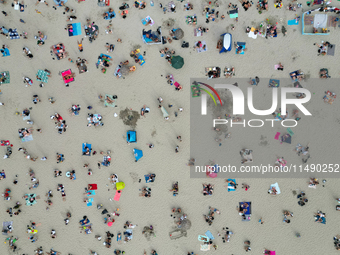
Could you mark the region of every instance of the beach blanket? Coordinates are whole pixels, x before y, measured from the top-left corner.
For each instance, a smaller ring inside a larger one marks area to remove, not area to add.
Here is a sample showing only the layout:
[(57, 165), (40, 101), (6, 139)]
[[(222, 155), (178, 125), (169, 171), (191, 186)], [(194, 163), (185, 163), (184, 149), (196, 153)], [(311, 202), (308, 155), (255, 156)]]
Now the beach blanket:
[(46, 83), (48, 82), (48, 78), (50, 78), (47, 76), (51, 74), (43, 70), (38, 70), (37, 75), (36, 73), (37, 81), (40, 81)]
[[(13, 221), (5, 221), (7, 222), (3, 222), (3, 230), (7, 230), (8, 228), (8, 226), (12, 226), (13, 225)], [(8, 235), (8, 233), (3, 231), (2, 234), (4, 235)]]
[(81, 23), (71, 23), (73, 24), (68, 24), (68, 31), (69, 37), (74, 36), (81, 35)]
[(200, 97), (201, 93), (200, 87), (197, 85), (192, 85), (191, 87), (192, 97)]
[(10, 83), (10, 75), (9, 71), (2, 71), (4, 72), (0, 72), (0, 79), (2, 79), (2, 82), (1, 80), (0, 84), (6, 84)]
[(105, 12), (109, 15), (107, 16), (105, 16), (104, 19), (106, 20), (110, 20), (114, 18), (115, 18), (116, 15), (114, 11), (110, 12)]
[(114, 199), (115, 201), (119, 201), (120, 199), (121, 194), (121, 190), (117, 190), (115, 194)]
[[(199, 53), (204, 52), (208, 50), (207, 45), (205, 41), (201, 41), (201, 47), (196, 49), (197, 52)], [(197, 45), (197, 42), (195, 42), (195, 45)], [(205, 46), (205, 49), (202, 48)]]
[(278, 183), (276, 181), (276, 183), (271, 185), (270, 187), (272, 190), (273, 186), (276, 190), (278, 195), (279, 194), (281, 193)]
[(246, 218), (242, 218), (242, 221), (250, 221), (251, 213), (251, 202), (240, 202), (239, 204), (239, 208), (241, 209), (243, 205), (244, 204), (248, 204), (249, 206), (247, 207), (247, 211), (244, 213), (243, 213)]
[(295, 19), (291, 20), (288, 20), (288, 25), (298, 25), (299, 23), (299, 21)]
[(125, 236), (129, 239), (127, 240), (132, 240), (133, 238), (132, 229), (129, 229), (125, 230), (124, 234), (127, 233), (132, 234), (128, 236), (127, 235)]
[(113, 96), (108, 94), (105, 94), (105, 98), (106, 100), (106, 97), (110, 98), (113, 102), (114, 103), (109, 103), (105, 100), (104, 101), (104, 106), (106, 107), (110, 106), (111, 107), (116, 107), (116, 103), (115, 105), (116, 101), (116, 99), (113, 99)]
[(67, 69), (69, 70), (64, 71), (61, 73), (65, 84), (69, 83), (70, 82), (74, 81), (74, 78), (73, 77), (69, 79), (66, 80), (64, 77), (67, 75), (73, 74), (72, 73), (71, 69)]
[(91, 190), (87, 192), (87, 196), (92, 196), (96, 195), (95, 190)]
[(333, 43), (332, 47), (328, 46), (327, 51), (327, 55), (334, 56), (335, 52), (335, 46)]
[[(143, 25), (147, 25), (147, 24), (151, 26), (154, 24), (154, 20), (149, 16), (145, 17), (147, 18), (141, 20)], [(148, 22), (150, 22), (151, 20), (151, 23), (148, 24)]]
[(32, 133), (31, 135), (27, 136), (22, 138), (21, 141), (24, 142), (32, 141), (33, 139)]
[(92, 188), (88, 190), (97, 190), (97, 184), (88, 184), (92, 186)]
[(238, 183), (236, 183), (236, 179), (228, 179), (228, 181), (232, 181), (236, 184), (234, 185), (230, 183), (228, 183), (228, 192), (233, 191), (237, 190), (236, 189), (236, 186), (234, 186)]
[(237, 10), (232, 10), (228, 12), (229, 14), (229, 16), (231, 19), (239, 17), (238, 16), (238, 10), (236, 9)]
[(211, 232), (208, 230), (205, 234), (210, 240), (214, 240), (215, 239)]
[(241, 47), (242, 47), (242, 51), (239, 53), (237, 53), (238, 49), (237, 48), (239, 47), (236, 47), (236, 51), (235, 52), (236, 54), (240, 54), (243, 55), (244, 53), (244, 51), (246, 44), (245, 42), (237, 42), (237, 45)]

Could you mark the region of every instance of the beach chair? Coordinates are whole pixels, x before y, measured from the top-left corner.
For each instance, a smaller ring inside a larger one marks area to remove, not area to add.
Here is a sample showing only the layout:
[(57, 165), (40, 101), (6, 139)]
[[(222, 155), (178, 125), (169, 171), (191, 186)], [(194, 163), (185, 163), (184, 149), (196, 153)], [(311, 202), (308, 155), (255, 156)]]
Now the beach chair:
[(198, 241), (205, 242), (209, 242), (210, 241), (209, 237), (201, 235), (198, 236)]

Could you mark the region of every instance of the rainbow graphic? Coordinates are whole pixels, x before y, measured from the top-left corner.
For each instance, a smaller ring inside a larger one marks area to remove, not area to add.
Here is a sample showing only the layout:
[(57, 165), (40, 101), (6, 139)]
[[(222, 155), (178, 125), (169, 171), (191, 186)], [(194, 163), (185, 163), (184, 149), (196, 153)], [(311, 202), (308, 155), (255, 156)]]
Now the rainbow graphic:
[[(200, 82), (194, 82), (197, 84), (203, 85), (210, 89), (210, 90), (214, 92), (214, 93), (217, 97), (218, 98), (221, 105), (222, 107), (222, 104), (223, 106), (222, 101), (219, 95), (215, 89), (211, 86), (207, 84)], [(217, 106), (217, 103), (214, 97), (210, 91), (202, 88), (200, 88), (200, 89), (208, 94), (213, 100), (216, 106)]]

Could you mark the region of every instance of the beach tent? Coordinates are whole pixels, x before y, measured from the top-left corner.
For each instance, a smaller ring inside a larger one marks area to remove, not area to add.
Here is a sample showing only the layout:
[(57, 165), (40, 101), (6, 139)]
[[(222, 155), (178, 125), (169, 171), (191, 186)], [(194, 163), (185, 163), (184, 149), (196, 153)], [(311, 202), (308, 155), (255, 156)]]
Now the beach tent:
[(136, 131), (127, 131), (127, 142), (130, 143), (136, 143), (137, 141), (136, 135)]
[(171, 59), (171, 66), (176, 69), (179, 69), (183, 67), (184, 63), (184, 59), (180, 56), (173, 56)]
[(123, 182), (117, 182), (116, 184), (116, 188), (117, 190), (121, 190), (125, 188), (125, 183)]
[(143, 153), (142, 150), (134, 149), (133, 150), (135, 159), (135, 163), (136, 162), (141, 158), (143, 157)]
[(230, 33), (226, 33), (221, 35), (222, 37), (223, 42), (222, 43), (222, 48), (219, 53), (221, 53), (231, 51), (232, 47), (232, 35)]
[(330, 35), (329, 31), (326, 27), (336, 27), (336, 16), (334, 16), (328, 15), (338, 10), (338, 8), (330, 6), (325, 6), (323, 7), (322, 7), (307, 11), (302, 14), (302, 34), (305, 35)]

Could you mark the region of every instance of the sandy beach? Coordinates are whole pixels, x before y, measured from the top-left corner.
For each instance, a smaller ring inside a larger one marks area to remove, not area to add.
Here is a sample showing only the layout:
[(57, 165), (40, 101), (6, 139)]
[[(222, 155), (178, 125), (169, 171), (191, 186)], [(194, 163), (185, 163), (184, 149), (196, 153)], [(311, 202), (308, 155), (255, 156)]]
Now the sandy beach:
[[(227, 192), (225, 178), (192, 178), (190, 167), (186, 165), (191, 157), (201, 165), (209, 164), (191, 153), (192, 140), (190, 127), (191, 109), (191, 80), (205, 78), (205, 67), (235, 67), (235, 79), (261, 78), (255, 100), (261, 101), (262, 97), (270, 95), (265, 79), (289, 79), (291, 71), (302, 70), (305, 75), (304, 85), (313, 80), (314, 84), (308, 87), (313, 97), (307, 105), (314, 117), (303, 116), (294, 130), (294, 139), (289, 146), (274, 144), (274, 135), (284, 129), (263, 128), (253, 132), (237, 129), (222, 133), (232, 132), (232, 139), (218, 147), (215, 141), (216, 133), (212, 128), (200, 138), (209, 146), (216, 145), (217, 149), (209, 150), (212, 161), (224, 156), (232, 165), (241, 166), (239, 151), (247, 147), (254, 151), (254, 164), (275, 162), (275, 156), (284, 157), (289, 163), (301, 164), (301, 159), (293, 150), (297, 143), (310, 144), (311, 156), (307, 164), (333, 163), (339, 165), (337, 147), (340, 141), (337, 132), (340, 122), (337, 111), (339, 102), (335, 99), (332, 105), (322, 102), (326, 90), (339, 94), (338, 43), (339, 39), (338, 26), (329, 28), (331, 35), (302, 35), (301, 19), (299, 25), (288, 26), (287, 22), (314, 8), (304, 4), (295, 12), (286, 10), (289, 2), (283, 2), (283, 8), (275, 9), (273, 1), (269, 1), (269, 10), (259, 14), (255, 4), (246, 12), (239, 1), (231, 2), (238, 5), (238, 22), (227, 15), (229, 1), (210, 6), (207, 1), (193, 1), (193, 10), (184, 11), (183, 7), (187, 2), (174, 1), (176, 12), (163, 11), (159, 6), (168, 7), (168, 2), (155, 0), (153, 7), (148, 0), (144, 9), (135, 8), (133, 1), (127, 1), (130, 7), (127, 16), (124, 20), (119, 9), (124, 1), (111, 1), (110, 6), (99, 7), (96, 0), (68, 1), (65, 5), (76, 12), (63, 14), (65, 7), (54, 7), (54, 0), (45, 0), (49, 5), (26, 0), (23, 13), (14, 9), (10, 0), (0, 6), (7, 16), (1, 14), (0, 27), (17, 29), (18, 33), (27, 32), (27, 38), (11, 39), (6, 35), (0, 35), (0, 43), (8, 47), (11, 56), (1, 57), (0, 72), (9, 71), (10, 83), (1, 83), (0, 105), (0, 139), (13, 144), (10, 158), (1, 158), (0, 170), (4, 170), (6, 178), (0, 180), (1, 194), (10, 189), (10, 200), (2, 199), (0, 214), (3, 223), (12, 221), (13, 232), (1, 237), (0, 254), (34, 255), (34, 250), (42, 246), (44, 252), (56, 251), (64, 255), (88, 255), (91, 249), (99, 255), (112, 254), (117, 249), (128, 255), (149, 254), (154, 250), (160, 255), (214, 254), (245, 254), (244, 241), (250, 240), (251, 254), (262, 254), (267, 249), (279, 255), (306, 254), (337, 254), (333, 238), (340, 233), (338, 226), (339, 214), (336, 208), (340, 194), (337, 178), (317, 177), (320, 183), (316, 188), (308, 188), (309, 178), (315, 177), (312, 172), (307, 178), (237, 178), (237, 191)], [(142, 41), (142, 29), (156, 31), (160, 25), (164, 36), (168, 37), (171, 29), (181, 28), (184, 33), (183, 39), (164, 44), (148, 45)], [(255, 40), (247, 36), (246, 27), (258, 27), (261, 22), (266, 20), (280, 29), (284, 25), (288, 34), (278, 33), (276, 38), (259, 37)], [(177, 228), (173, 217), (172, 208), (181, 208), (191, 223), (186, 236), (172, 241), (168, 233)], [(219, 54), (216, 45), (222, 33), (232, 33), (233, 42), (246, 42), (245, 55), (235, 54), (235, 46), (230, 52)], [(184, 66), (179, 69), (173, 68), (160, 53), (166, 46), (184, 59)], [(116, 66), (127, 60), (136, 67), (135, 71), (119, 79), (114, 76)], [(125, 243), (116, 242), (118, 233), (124, 233), (126, 221), (139, 225), (132, 229), (133, 239)], [(99, 35), (91, 43), (83, 30), (88, 18), (99, 27)], [(334, 56), (318, 56), (318, 47), (324, 40), (336, 45)], [(214, 237), (210, 251), (201, 251), (198, 236), (203, 235), (209, 230)], [(248, 202), (252, 204), (251, 221), (243, 221), (238, 211), (239, 202)], [(109, 179), (113, 173), (125, 184), (119, 201), (114, 200), (116, 189)], [(104, 74), (96, 65), (100, 54), (110, 55), (111, 63)], [(50, 47), (62, 42), (68, 54), (66, 58), (58, 60)], [(23, 143), (19, 137), (18, 129), (33, 127), (33, 140)], [(219, 18), (208, 23), (202, 13), (205, 5), (219, 12)], [(69, 37), (66, 25), (81, 22), (81, 35)], [(101, 114), (103, 126), (88, 126), (88, 114)], [(51, 75), (41, 88), (36, 77), (37, 71), (48, 69)], [(67, 86), (59, 73), (70, 68), (75, 74), (74, 81)], [(57, 133), (55, 113), (60, 114), (67, 125), (66, 132)], [(146, 62), (142, 65), (135, 63), (129, 53), (139, 48)], [(219, 209), (210, 227), (203, 216), (209, 214), (209, 206)], [(40, 197), (33, 206), (25, 206), (24, 194), (35, 194)], [(116, 107), (104, 107), (105, 94), (117, 96)], [(202, 196), (202, 183), (214, 184), (213, 196)], [(104, 223), (105, 214), (100, 213), (105, 209), (111, 214), (116, 211), (120, 216), (111, 216), (114, 221), (111, 227)], [(79, 73), (75, 62), (78, 57), (87, 61), (87, 72)], [(98, 167), (98, 162), (104, 161), (101, 152), (110, 151), (111, 165)], [(86, 215), (91, 224), (91, 233), (86, 234), (79, 222)], [(138, 142), (128, 144), (126, 138), (128, 130), (136, 130)], [(91, 144), (95, 155), (82, 156), (82, 143)], [(326, 214), (327, 224), (316, 223), (314, 216), (319, 210)], [(170, 74), (184, 88), (179, 91), (164, 78)], [(196, 41), (205, 41), (208, 51), (199, 53), (194, 48)], [(20, 214), (11, 216), (5, 211), (15, 206), (17, 201), (21, 203)], [(98, 184), (95, 196), (87, 197), (85, 189), (90, 184)], [(277, 181), (282, 194), (269, 195), (268, 188)], [(103, 245), (107, 230), (114, 234), (110, 249)], [(154, 235), (148, 240), (142, 233), (144, 226), (154, 227)], [(201, 37), (194, 37), (194, 30), (200, 26), (210, 29)], [(305, 191), (308, 203), (301, 207), (296, 196)], [(185, 22), (187, 15), (197, 15), (197, 26), (190, 25)], [(110, 20), (104, 20), (102, 14), (110, 9), (114, 10), (116, 17)], [(140, 190), (145, 187), (151, 188), (152, 197), (139, 197)], [(31, 125), (19, 115), (26, 108), (30, 110)], [(34, 235), (27, 233), (27, 225), (31, 226), (31, 221), (36, 223), (38, 232)], [(223, 242), (222, 237), (226, 227), (233, 232), (229, 242)], [(331, 79), (319, 79), (319, 71), (327, 67)], [(285, 210), (295, 213), (288, 224), (282, 221)], [(158, 97), (169, 114), (169, 120), (165, 120), (159, 107)], [(134, 148), (143, 150), (143, 157), (135, 163)], [(80, 105), (79, 115), (73, 116), (69, 111), (72, 105)], [(9, 247), (10, 236), (17, 237), (15, 253)], [(151, 26), (144, 26), (141, 21), (149, 15), (155, 23)], [(38, 31), (47, 36), (43, 45), (37, 45)], [(145, 183), (144, 175), (156, 174), (155, 182)], [(25, 148), (31, 158), (38, 157), (35, 162), (28, 160), (19, 148)], [(48, 190), (52, 190), (51, 205), (44, 203)], [(175, 197), (170, 190), (176, 181), (180, 187)], [(28, 47), (34, 57), (30, 60), (23, 52), (24, 47)], [(64, 175), (75, 169), (76, 180), (71, 180)], [(65, 202), (57, 189), (59, 184), (64, 185)], [(23, 77), (29, 77), (33, 82), (32, 86), (24, 86)], [(64, 154), (64, 162), (57, 163), (56, 154)], [(273, 69), (280, 61), (284, 67), (283, 72)], [(77, 42), (83, 38), (83, 52), (79, 52)], [(150, 113), (139, 114), (144, 105), (150, 108)], [(113, 52), (107, 52), (106, 43), (115, 45)], [(34, 171), (36, 180), (32, 182), (29, 174), (30, 168)], [(87, 206), (83, 199), (93, 198), (92, 206)], [(67, 212), (72, 213), (67, 226), (64, 221)], [(8, 146), (1, 146), (1, 157), (6, 154)], [(32, 101), (35, 94), (42, 100), (35, 105)], [(181, 48), (182, 41), (189, 42), (189, 48)], [(51, 229), (56, 230), (57, 238), (51, 238)], [(62, 176), (55, 177), (55, 169), (62, 171)], [(74, 21), (66, 21), (70, 15), (77, 16)], [(242, 189), (242, 183), (249, 184), (249, 190)], [(244, 92), (248, 84), (238, 84)], [(38, 188), (28, 189), (38, 180)], [(260, 102), (260, 107), (266, 108), (269, 103)], [(320, 86), (314, 85), (316, 78), (320, 80)], [(39, 238), (31, 243), (30, 236)], [(221, 74), (221, 82), (228, 80)], [(103, 236), (99, 242), (95, 235)], [(56, 101), (51, 105), (49, 97)], [(340, 7), (337, 1), (332, 6)], [(90, 168), (93, 175), (87, 175)], [(113, 29), (111, 34), (104, 31)]]

